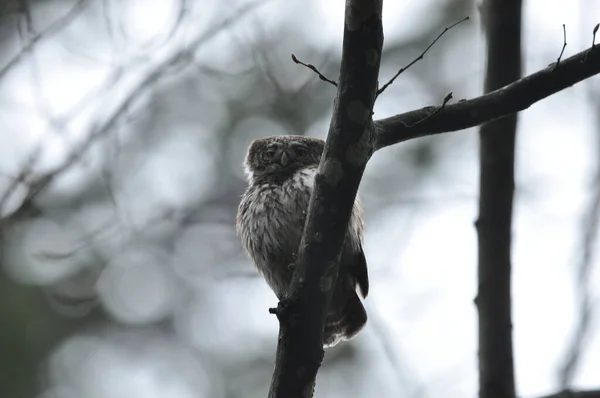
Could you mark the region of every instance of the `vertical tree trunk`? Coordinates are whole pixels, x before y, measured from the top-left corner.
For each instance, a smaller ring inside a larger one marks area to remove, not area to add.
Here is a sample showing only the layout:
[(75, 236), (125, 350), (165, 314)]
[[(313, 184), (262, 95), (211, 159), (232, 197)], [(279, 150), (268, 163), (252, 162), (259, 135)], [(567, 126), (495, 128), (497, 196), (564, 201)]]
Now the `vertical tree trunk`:
[[(514, 159), (517, 116), (514, 114), (485, 124), (480, 128), (480, 184), (479, 217), (476, 223), (478, 235), (478, 294), (476, 300), (479, 316), (479, 350), (480, 398), (515, 398), (511, 310), (511, 232), (514, 183)], [(485, 0), (482, 11), (487, 41), (487, 65), (484, 92), (490, 92), (519, 79), (521, 72), (521, 0)]]
[(288, 296), (279, 303), (276, 313), (280, 323), (280, 329), (276, 357), (276, 362), (268, 398), (309, 398), (313, 396), (317, 373), (323, 358), (323, 331), (325, 319), (337, 277), (340, 255), (358, 188), (366, 165), (373, 151), (374, 137), (373, 108), (376, 97), (383, 38), (382, 15), (382, 0), (347, 0), (345, 6), (344, 32), (338, 89), (326, 143), (315, 179), (305, 226), (299, 248)]

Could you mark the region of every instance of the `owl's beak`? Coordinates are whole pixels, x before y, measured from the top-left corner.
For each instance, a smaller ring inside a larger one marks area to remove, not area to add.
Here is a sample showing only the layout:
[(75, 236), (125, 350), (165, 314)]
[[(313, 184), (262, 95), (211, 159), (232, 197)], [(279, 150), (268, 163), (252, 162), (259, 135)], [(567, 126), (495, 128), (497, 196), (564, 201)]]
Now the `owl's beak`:
[(287, 152), (284, 151), (281, 156), (280, 160), (280, 164), (284, 167), (287, 166), (289, 160), (288, 157)]

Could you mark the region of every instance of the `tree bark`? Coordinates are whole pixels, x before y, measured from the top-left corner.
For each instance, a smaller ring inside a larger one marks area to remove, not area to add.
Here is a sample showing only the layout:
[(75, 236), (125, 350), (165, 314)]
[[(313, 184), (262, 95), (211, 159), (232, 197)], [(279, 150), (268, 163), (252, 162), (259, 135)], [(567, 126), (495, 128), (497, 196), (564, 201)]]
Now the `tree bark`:
[(347, 0), (346, 5), (342, 60), (336, 100), (326, 143), (315, 182), (306, 223), (293, 275), (289, 297), (281, 302), (276, 311), (280, 324), (276, 361), (269, 397), (274, 398), (312, 397), (317, 373), (323, 358), (323, 330), (326, 313), (337, 277), (338, 261), (357, 191), (365, 166), (373, 151), (373, 127), (372, 112), (376, 95), (383, 36), (381, 16), (383, 0)]
[(376, 121), (376, 139), (375, 150), (406, 141), (417, 138), (465, 129), (524, 110), (535, 103), (560, 91), (600, 73), (600, 45), (587, 49), (561, 61), (557, 69), (554, 63), (539, 71), (509, 84), (499, 87), (495, 90), (473, 99), (459, 101), (441, 108), (437, 106), (429, 106)]
[[(486, 123), (480, 128), (480, 170), (479, 215), (476, 225), (478, 236), (478, 291), (476, 302), (479, 315), (479, 398), (516, 398), (515, 388), (512, 335), (511, 304), (511, 236), (514, 182), (514, 163), (517, 114), (511, 115)], [(483, 9), (487, 42), (487, 64), (484, 91), (489, 93), (519, 79), (521, 72), (521, 0), (485, 0)]]
[(280, 325), (275, 367), (269, 394), (270, 398), (305, 398), (313, 395), (317, 373), (324, 355), (322, 345), (324, 320), (336, 279), (339, 255), (355, 198), (365, 166), (373, 152), (384, 147), (418, 137), (459, 130), (504, 117), (482, 127), (482, 179), (480, 217), (477, 223), (480, 240), (480, 288), (477, 301), (480, 313), (481, 339), (481, 398), (515, 398), (512, 353), (510, 306), (510, 231), (512, 210), (515, 114), (536, 102), (600, 72), (600, 51), (594, 47), (561, 62), (558, 68), (552, 66), (516, 82), (520, 74), (520, 0), (490, 0), (490, 15), (495, 16), (488, 27), (489, 49), (486, 94), (477, 98), (442, 107), (429, 107), (373, 122), (372, 111), (376, 96), (383, 36), (381, 18), (382, 0), (346, 0), (346, 6), (342, 59), (337, 95), (326, 144), (317, 175), (292, 280), (289, 296), (280, 302), (276, 310)]

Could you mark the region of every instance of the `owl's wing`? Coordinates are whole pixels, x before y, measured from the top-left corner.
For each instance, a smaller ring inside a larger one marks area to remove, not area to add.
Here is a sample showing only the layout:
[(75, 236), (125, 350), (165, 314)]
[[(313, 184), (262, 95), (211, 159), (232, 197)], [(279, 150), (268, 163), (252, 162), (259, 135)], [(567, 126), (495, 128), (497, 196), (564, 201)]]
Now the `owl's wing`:
[(358, 252), (354, 253), (350, 262), (349, 267), (350, 274), (358, 285), (362, 297), (365, 298), (367, 297), (369, 290), (369, 284), (367, 267), (366, 258), (363, 250), (360, 244)]

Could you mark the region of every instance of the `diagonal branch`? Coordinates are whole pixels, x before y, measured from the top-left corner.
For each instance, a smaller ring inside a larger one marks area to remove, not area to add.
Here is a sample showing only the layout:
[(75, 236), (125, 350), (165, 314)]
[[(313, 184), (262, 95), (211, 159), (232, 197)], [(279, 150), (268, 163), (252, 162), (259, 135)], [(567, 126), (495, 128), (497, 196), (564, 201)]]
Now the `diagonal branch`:
[(280, 324), (276, 361), (269, 397), (274, 398), (312, 397), (317, 373), (323, 359), (323, 330), (325, 317), (337, 276), (338, 260), (354, 201), (365, 166), (372, 152), (372, 136), (373, 130), (372, 111), (375, 100), (383, 39), (382, 20), (382, 0), (347, 0), (346, 6), (342, 59), (337, 95), (326, 144), (317, 175), (292, 280), (289, 297), (279, 303), (277, 314)]
[(26, 21), (29, 32), (29, 36), (26, 41), (21, 51), (8, 61), (0, 70), (0, 80), (19, 63), (27, 53), (31, 51), (37, 43), (43, 39), (48, 38), (52, 35), (62, 30), (66, 26), (89, 4), (89, 0), (77, 0), (75, 3), (67, 13), (55, 21), (46, 29), (36, 34), (32, 31), (30, 17), (26, 14)]
[(577, 391), (565, 390), (560, 392), (558, 392), (547, 396), (539, 397), (542, 398), (600, 398), (600, 390), (583, 390)]
[(557, 69), (559, 65), (561, 60), (564, 53), (564, 51), (567, 45), (566, 38), (566, 25), (564, 24), (562, 25), (563, 29), (563, 45), (561, 49), (561, 51), (554, 66), (554, 69)]
[(377, 139), (375, 150), (401, 142), (416, 138), (465, 129), (477, 126), (485, 122), (512, 114), (526, 109), (533, 104), (543, 99), (599, 73), (600, 73), (600, 48), (596, 45), (593, 49), (583, 51), (560, 62), (560, 67), (555, 69), (553, 63), (548, 67), (497, 90), (473, 99), (460, 101), (454, 104), (446, 105), (444, 109), (433, 115), (440, 107), (431, 106), (376, 121), (376, 129)]
[[(100, 116), (91, 126), (85, 139), (73, 147), (62, 162), (49, 171), (35, 174), (31, 171), (34, 166), (28, 166), (14, 179), (7, 189), (0, 197), (0, 214), (9, 199), (22, 182), (26, 182), (29, 191), (21, 207), (13, 213), (17, 213), (21, 208), (26, 208), (37, 195), (48, 187), (53, 181), (80, 161), (90, 148), (103, 137), (110, 132), (127, 113), (139, 98), (143, 95), (175, 67), (191, 59), (194, 52), (217, 35), (263, 4), (269, 0), (254, 0), (242, 6), (216, 23), (209, 29), (198, 34), (190, 43), (183, 47), (175, 50), (163, 60), (149, 68), (146, 74), (141, 76), (131, 89), (121, 98), (113, 99), (106, 107), (109, 111)], [(35, 161), (41, 148), (34, 148), (31, 164)], [(114, 75), (116, 81), (121, 72), (117, 70)], [(113, 83), (113, 78), (109, 78), (109, 82)]]
[(318, 75), (319, 79), (328, 83), (329, 83), (334, 86), (337, 87), (338, 83), (333, 80), (328, 78), (323, 74), (313, 65), (309, 63), (308, 64), (298, 59), (294, 53), (293, 54), (292, 52), (291, 57), (294, 63), (299, 64), (309, 69)]

